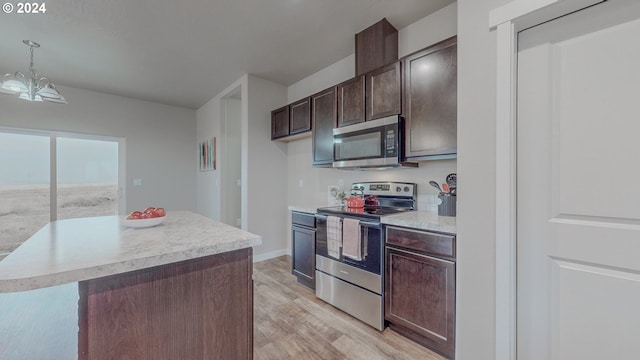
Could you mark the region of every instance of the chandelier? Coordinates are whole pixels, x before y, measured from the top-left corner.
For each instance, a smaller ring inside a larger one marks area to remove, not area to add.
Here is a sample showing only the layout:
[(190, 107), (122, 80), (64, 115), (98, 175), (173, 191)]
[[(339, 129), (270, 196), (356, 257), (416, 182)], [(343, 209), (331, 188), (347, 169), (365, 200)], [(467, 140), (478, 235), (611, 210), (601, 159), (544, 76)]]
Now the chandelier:
[(50, 80), (44, 77), (40, 77), (33, 65), (33, 60), (34, 48), (40, 47), (40, 44), (30, 40), (23, 40), (23, 43), (30, 47), (30, 56), (29, 77), (27, 78), (23, 73), (19, 72), (4, 75), (1, 85), (2, 89), (6, 90), (11, 94), (17, 94), (20, 99), (31, 101), (46, 101), (66, 104), (67, 102), (63, 96), (58, 91), (54, 85)]

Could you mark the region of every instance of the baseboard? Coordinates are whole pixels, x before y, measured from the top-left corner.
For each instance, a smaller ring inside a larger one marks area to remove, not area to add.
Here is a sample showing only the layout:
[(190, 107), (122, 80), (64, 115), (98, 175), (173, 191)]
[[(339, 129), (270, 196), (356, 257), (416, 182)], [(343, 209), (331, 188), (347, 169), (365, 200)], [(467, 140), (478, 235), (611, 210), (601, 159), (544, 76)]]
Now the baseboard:
[(282, 250), (278, 250), (262, 254), (254, 254), (253, 258), (253, 262), (258, 262), (271, 259), (274, 258), (284, 255), (290, 255), (290, 254), (288, 249), (280, 249)]

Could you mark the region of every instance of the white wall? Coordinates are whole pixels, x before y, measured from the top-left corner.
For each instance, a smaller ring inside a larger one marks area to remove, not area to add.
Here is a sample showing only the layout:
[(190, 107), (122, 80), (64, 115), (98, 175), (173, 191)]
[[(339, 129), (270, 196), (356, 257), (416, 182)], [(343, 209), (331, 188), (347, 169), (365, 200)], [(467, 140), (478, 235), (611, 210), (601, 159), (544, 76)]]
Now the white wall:
[(224, 149), (224, 140), (221, 134), (220, 126), (221, 122), (221, 94), (225, 94), (225, 91), (212, 99), (196, 111), (197, 125), (197, 133), (196, 138), (197, 144), (216, 136), (217, 142), (217, 169), (212, 171), (197, 172), (196, 176), (197, 200), (196, 208), (198, 213), (219, 221), (221, 220), (220, 184), (221, 180), (220, 173), (220, 168), (225, 165), (221, 158), (219, 149)]
[[(345, 58), (291, 85), (287, 89), (287, 103), (291, 103), (330, 87), (355, 76), (355, 53)], [(282, 106), (287, 104), (280, 104)]]
[(223, 98), (223, 106), (224, 120), (222, 124), (222, 133), (224, 133), (224, 148), (220, 148), (224, 159), (224, 169), (221, 175), (222, 185), (227, 184), (221, 196), (221, 218), (228, 224), (239, 227), (242, 225), (237, 221), (242, 219), (242, 192), (241, 190), (242, 178), (242, 102), (238, 95), (238, 98)]
[[(74, 88), (62, 86), (58, 88), (70, 104), (31, 103), (10, 95), (0, 95), (0, 126), (29, 129), (48, 130), (126, 138), (126, 185), (125, 193), (128, 211), (135, 209), (143, 209), (148, 206), (164, 206), (168, 211), (177, 210), (195, 210), (196, 198), (194, 171), (197, 165), (196, 148), (194, 144), (196, 124), (194, 110)], [(134, 177), (143, 179), (143, 186), (132, 186)]]
[[(354, 171), (312, 167), (312, 147), (310, 138), (289, 142), (287, 164), (288, 175), (287, 202), (290, 205), (313, 208), (327, 205), (328, 185), (338, 186), (342, 182), (347, 190), (351, 183), (358, 181), (388, 180), (414, 182), (418, 184), (418, 209), (432, 211), (437, 210), (436, 200), (437, 190), (427, 184), (431, 179), (443, 183), (446, 175), (457, 170), (456, 160), (446, 160), (422, 162), (418, 169), (391, 169), (383, 171)], [(454, 3), (398, 31), (399, 58), (455, 35), (457, 31), (457, 19), (456, 4)], [(287, 100), (291, 102), (307, 96), (355, 76), (355, 56), (352, 55), (288, 87)], [(287, 244), (290, 252), (290, 240)], [(298, 186), (302, 180), (302, 187)]]
[(255, 250), (254, 254), (257, 260), (284, 254), (287, 244), (286, 220), (287, 216), (286, 188), (287, 180), (287, 151), (285, 143), (270, 140), (271, 128), (271, 122), (270, 111), (280, 106), (286, 97), (286, 88), (278, 84), (250, 75), (248, 79), (247, 95), (248, 113), (248, 128), (246, 145), (247, 149), (247, 159), (246, 184), (248, 205), (247, 209), (247, 230), (263, 236), (263, 244)]
[(398, 47), (399, 57), (403, 57), (452, 36), (456, 35), (457, 31), (457, 4), (454, 2), (438, 11), (415, 22), (402, 29), (399, 29), (398, 40)]
[(457, 360), (495, 359), (495, 323), (494, 319), (495, 285), (495, 177), (496, 59), (496, 35), (488, 29), (489, 11), (508, 2), (508, 0), (458, 0), (458, 181), (457, 227), (458, 231), (457, 282)]
[[(250, 75), (245, 75), (215, 97), (197, 111), (197, 124), (198, 142), (213, 136), (219, 137), (218, 149), (225, 149), (224, 137), (221, 133), (221, 124), (223, 117), (221, 107), (221, 99), (240, 89), (240, 108), (242, 143), (242, 229), (261, 235), (263, 244), (254, 249), (254, 261), (285, 254), (287, 240), (285, 219), (287, 215), (286, 195), (286, 146), (279, 142), (271, 142), (270, 137), (270, 111), (286, 102), (286, 88), (278, 84)], [(221, 220), (221, 186), (220, 169), (224, 169), (225, 164), (221, 163), (219, 170), (210, 172), (200, 172), (197, 176), (198, 199), (197, 204), (198, 212), (217, 220)], [(218, 156), (219, 161), (224, 157)]]

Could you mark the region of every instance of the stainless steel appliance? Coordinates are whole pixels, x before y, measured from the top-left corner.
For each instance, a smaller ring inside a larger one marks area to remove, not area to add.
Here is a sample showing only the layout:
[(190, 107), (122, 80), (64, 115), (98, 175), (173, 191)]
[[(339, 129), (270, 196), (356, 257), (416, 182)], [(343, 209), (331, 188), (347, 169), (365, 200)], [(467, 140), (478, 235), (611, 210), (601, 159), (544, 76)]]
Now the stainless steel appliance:
[[(362, 182), (352, 184), (351, 189), (364, 196), (366, 205), (362, 208), (349, 208), (345, 206), (326, 207), (317, 209), (316, 220), (317, 229), (316, 236), (316, 296), (379, 330), (384, 330), (383, 306), (384, 308), (383, 293), (384, 237), (382, 229), (381, 218), (387, 215), (414, 210), (416, 202), (417, 185), (412, 183), (382, 182)], [(361, 242), (361, 259), (355, 259), (344, 255), (341, 248), (339, 254), (330, 255), (327, 236), (327, 220), (329, 216), (336, 216), (343, 222), (345, 218), (358, 219)]]
[(397, 115), (333, 129), (334, 155), (333, 167), (340, 168), (369, 168), (392, 167), (417, 167), (418, 163), (407, 162), (404, 156), (404, 119)]

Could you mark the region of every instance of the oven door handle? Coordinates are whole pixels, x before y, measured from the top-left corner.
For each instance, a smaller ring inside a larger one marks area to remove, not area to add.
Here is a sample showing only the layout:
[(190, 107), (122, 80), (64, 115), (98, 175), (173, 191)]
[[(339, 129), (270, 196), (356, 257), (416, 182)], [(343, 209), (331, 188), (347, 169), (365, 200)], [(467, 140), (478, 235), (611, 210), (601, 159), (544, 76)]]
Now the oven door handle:
[[(360, 225), (362, 226), (374, 228), (381, 228), (381, 223), (377, 222), (372, 222), (360, 221)], [(327, 219), (327, 215), (317, 214), (315, 214), (315, 218), (318, 219), (326, 220)], [(342, 217), (339, 218), (343, 219)]]
[(379, 228), (381, 227), (381, 223), (368, 222), (360, 221), (360, 226), (370, 227), (375, 228)]

